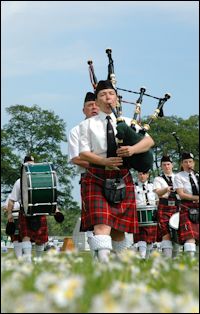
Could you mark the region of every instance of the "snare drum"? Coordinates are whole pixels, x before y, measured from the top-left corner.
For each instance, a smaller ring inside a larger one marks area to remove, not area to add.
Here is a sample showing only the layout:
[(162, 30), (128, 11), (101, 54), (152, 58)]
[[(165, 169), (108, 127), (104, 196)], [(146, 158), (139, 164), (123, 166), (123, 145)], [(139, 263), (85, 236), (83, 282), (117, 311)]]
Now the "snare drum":
[(180, 212), (177, 212), (175, 213), (170, 217), (169, 222), (169, 229), (172, 242), (173, 241), (177, 243), (179, 243), (178, 233), (180, 217)]
[(56, 209), (57, 205), (57, 178), (55, 170), (53, 170), (53, 164), (48, 162), (44, 163), (37, 163), (33, 164), (25, 163), (22, 165), (21, 174), (21, 196), (23, 209), (26, 216), (39, 215), (51, 215), (55, 214)]
[(156, 216), (157, 210), (157, 206), (147, 205), (148, 206), (143, 206), (139, 205), (138, 207), (137, 205), (137, 210), (138, 220), (139, 226), (150, 226), (157, 225)]

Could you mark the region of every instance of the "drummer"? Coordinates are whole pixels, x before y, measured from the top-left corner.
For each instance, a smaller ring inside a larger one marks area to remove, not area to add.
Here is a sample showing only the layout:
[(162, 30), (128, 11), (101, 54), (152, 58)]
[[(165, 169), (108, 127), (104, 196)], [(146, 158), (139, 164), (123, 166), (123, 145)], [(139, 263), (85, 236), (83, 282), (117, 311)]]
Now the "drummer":
[[(138, 172), (137, 174), (138, 182), (135, 183), (136, 207), (142, 207), (147, 209), (149, 205), (153, 207), (157, 210), (157, 206), (158, 198), (157, 194), (153, 192), (153, 185), (149, 180), (150, 173), (149, 172)], [(145, 259), (149, 258), (150, 255), (153, 247), (153, 243), (158, 241), (157, 236), (157, 225), (154, 221), (154, 224), (151, 224), (147, 226), (140, 226), (140, 220), (139, 223), (139, 232), (138, 234), (134, 234), (134, 244), (137, 243), (137, 247), (141, 256), (141, 258)], [(152, 210), (152, 221), (155, 217), (155, 221), (156, 219), (154, 210)]]
[[(23, 253), (22, 257), (25, 262), (32, 262), (32, 243), (30, 242), (35, 242), (35, 246), (36, 258), (40, 258), (44, 250), (45, 243), (48, 242), (48, 231), (47, 220), (45, 215), (38, 216), (37, 221), (33, 224), (31, 221), (31, 217), (26, 216), (23, 210), (20, 206), (19, 217), (19, 234), (22, 240), (22, 247)], [(14, 222), (13, 211), (15, 202), (19, 202), (21, 205), (21, 196), (20, 177), (15, 183), (9, 198), (7, 209), (8, 218), (8, 222)], [(34, 156), (25, 156), (24, 163), (34, 164)]]
[[(163, 255), (167, 258), (171, 258), (173, 253), (173, 257), (177, 256), (178, 251), (177, 244), (173, 243), (170, 235), (169, 224), (169, 219), (174, 213), (178, 211), (180, 201), (178, 199), (173, 187), (174, 183), (174, 178), (175, 174), (173, 172), (173, 164), (172, 160), (170, 156), (165, 155), (161, 158), (161, 162), (162, 174), (154, 178), (153, 185), (153, 191), (157, 194), (159, 198), (158, 211), (158, 222), (159, 226), (158, 226), (161, 230), (161, 234), (162, 238), (161, 247)], [(174, 245), (174, 250), (172, 249)]]

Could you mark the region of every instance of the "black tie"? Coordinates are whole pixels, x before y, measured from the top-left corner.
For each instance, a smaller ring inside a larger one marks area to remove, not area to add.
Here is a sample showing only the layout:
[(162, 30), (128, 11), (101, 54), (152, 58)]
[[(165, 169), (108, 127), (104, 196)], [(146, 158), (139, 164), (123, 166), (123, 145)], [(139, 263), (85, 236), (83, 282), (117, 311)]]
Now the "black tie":
[(113, 157), (117, 156), (116, 153), (117, 146), (116, 144), (114, 132), (112, 125), (110, 121), (111, 117), (109, 116), (107, 116), (106, 119), (108, 120), (107, 125), (107, 157)]
[(172, 187), (173, 187), (172, 178), (173, 177), (169, 176), (167, 177), (169, 182), (168, 185)]
[(150, 205), (148, 198), (147, 192), (145, 186), (144, 182), (142, 185), (143, 189), (143, 191), (145, 191), (146, 205)]
[(191, 173), (189, 173), (189, 179), (191, 184), (192, 190), (192, 194), (195, 195), (199, 195), (199, 193), (196, 185), (192, 177)]

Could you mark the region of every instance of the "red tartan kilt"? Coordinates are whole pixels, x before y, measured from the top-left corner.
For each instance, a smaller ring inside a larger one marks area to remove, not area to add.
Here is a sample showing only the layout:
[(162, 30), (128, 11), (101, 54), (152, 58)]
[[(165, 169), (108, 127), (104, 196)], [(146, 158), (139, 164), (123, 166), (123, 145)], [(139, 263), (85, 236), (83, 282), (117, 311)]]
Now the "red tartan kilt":
[(105, 178), (116, 178), (119, 174), (119, 170), (106, 170), (99, 168), (89, 168), (88, 170), (82, 178), (81, 183), (82, 208), (81, 219), (81, 231), (93, 230), (93, 227), (98, 224), (104, 224), (110, 226), (115, 229), (120, 231), (132, 233), (138, 233), (138, 219), (137, 215), (134, 185), (131, 174), (129, 173), (128, 169), (120, 169), (120, 175), (124, 177), (124, 179), (126, 186), (126, 196), (124, 200), (120, 203), (116, 204), (110, 204), (105, 198), (102, 191), (103, 183)]
[(139, 241), (146, 241), (148, 243), (160, 242), (158, 240), (158, 226), (156, 225), (148, 225), (150, 226), (139, 227), (139, 233), (134, 235), (134, 243), (138, 242)]
[(169, 228), (169, 220), (172, 215), (177, 212), (177, 206), (170, 206), (159, 203), (158, 208), (157, 214), (158, 214), (159, 233), (159, 236), (162, 237), (165, 235), (170, 233)]
[(34, 242), (39, 245), (43, 244), (47, 242), (48, 242), (48, 229), (46, 216), (40, 216), (40, 220), (41, 224), (40, 228), (36, 231), (31, 230), (28, 225), (27, 218), (28, 217), (24, 215), (22, 211), (20, 211), (19, 216), (19, 234), (22, 239), (25, 237), (29, 237), (32, 243), (33, 242)]
[(186, 243), (184, 242), (187, 240), (192, 239), (196, 239), (197, 243), (199, 243), (199, 223), (192, 223), (189, 218), (188, 212), (188, 208), (199, 208), (199, 203), (187, 202), (185, 202), (181, 204), (180, 219), (180, 223), (178, 232), (180, 244)]

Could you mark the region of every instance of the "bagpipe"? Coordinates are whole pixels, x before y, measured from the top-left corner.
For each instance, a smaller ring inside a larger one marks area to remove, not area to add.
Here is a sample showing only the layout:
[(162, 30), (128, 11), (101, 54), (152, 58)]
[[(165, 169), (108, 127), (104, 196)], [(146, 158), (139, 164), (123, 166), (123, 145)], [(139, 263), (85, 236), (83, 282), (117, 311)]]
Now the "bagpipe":
[(179, 136), (177, 136), (176, 132), (173, 132), (171, 133), (172, 135), (175, 139), (177, 146), (178, 153), (179, 159), (179, 164), (181, 160), (182, 150), (183, 152), (183, 146), (181, 145)]
[[(159, 98), (145, 93), (147, 88), (141, 87), (139, 92), (132, 91), (116, 87), (116, 79), (114, 71), (114, 63), (112, 57), (112, 51), (109, 47), (106, 51), (109, 60), (108, 67), (108, 77), (116, 91), (118, 98), (118, 100), (116, 108), (110, 107), (115, 116), (117, 121), (117, 133), (116, 135), (118, 147), (123, 146), (131, 146), (136, 144), (141, 141), (144, 137), (146, 133), (150, 128), (150, 124), (158, 118), (163, 116), (163, 107), (165, 103), (172, 96), (169, 94), (167, 92), (163, 98)], [(132, 168), (140, 172), (146, 172), (153, 168), (153, 163), (154, 161), (152, 148), (148, 151), (123, 158), (125, 167)], [(147, 124), (141, 125), (141, 105), (143, 100), (143, 96), (146, 96), (154, 98), (158, 100), (158, 104), (152, 116), (151, 115)], [(127, 125), (122, 116), (122, 102), (126, 103), (130, 103), (135, 105), (135, 109), (134, 113), (133, 118), (130, 125)], [(140, 95), (136, 102), (132, 102), (124, 101), (118, 93), (119, 90), (128, 92)], [(97, 84), (97, 79), (94, 73), (93, 61), (92, 63), (91, 59), (88, 63), (89, 67), (90, 79), (95, 91)], [(136, 133), (136, 125), (140, 126), (140, 130)]]

